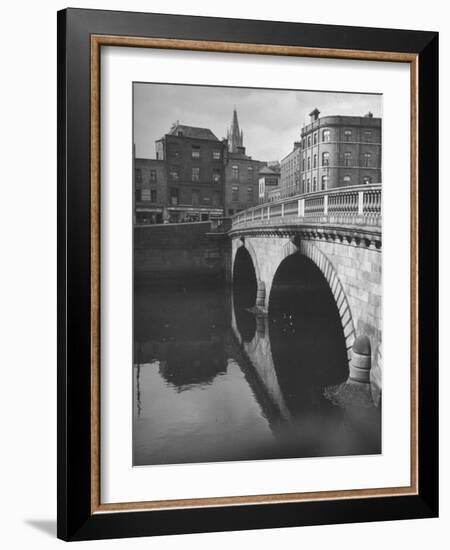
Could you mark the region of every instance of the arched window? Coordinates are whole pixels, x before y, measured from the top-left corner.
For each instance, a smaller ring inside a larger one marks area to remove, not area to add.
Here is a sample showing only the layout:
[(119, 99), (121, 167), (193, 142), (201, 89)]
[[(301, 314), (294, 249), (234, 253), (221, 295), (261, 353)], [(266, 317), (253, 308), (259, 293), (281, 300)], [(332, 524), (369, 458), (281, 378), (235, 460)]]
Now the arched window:
[(327, 129), (322, 131), (322, 141), (325, 142), (329, 142), (330, 140), (331, 135), (330, 130)]
[(343, 178), (343, 182), (345, 186), (350, 185), (351, 185), (351, 176), (349, 175), (345, 175)]
[(372, 181), (370, 176), (366, 176), (364, 177), (363, 178), (363, 184), (365, 184), (366, 185), (371, 183), (371, 181)]
[(325, 175), (321, 177), (321, 190), (326, 190), (328, 187), (328, 183), (329, 177)]
[(329, 162), (330, 156), (329, 152), (323, 152), (322, 155), (322, 166), (329, 166)]
[(370, 152), (365, 152), (364, 155), (364, 165), (365, 167), (369, 167), (371, 164), (371, 156), (372, 156)]

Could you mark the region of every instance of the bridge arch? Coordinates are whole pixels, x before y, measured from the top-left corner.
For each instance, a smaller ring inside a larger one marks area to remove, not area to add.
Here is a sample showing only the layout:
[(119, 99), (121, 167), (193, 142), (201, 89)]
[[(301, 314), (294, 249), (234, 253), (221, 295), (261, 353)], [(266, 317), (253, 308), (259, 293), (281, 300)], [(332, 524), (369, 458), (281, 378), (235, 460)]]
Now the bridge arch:
[(350, 306), (345, 290), (341, 282), (331, 261), (316, 247), (312, 241), (301, 240), (297, 246), (299, 253), (308, 258), (318, 267), (327, 281), (330, 289), (332, 293), (338, 309), (342, 327), (345, 338), (348, 357), (350, 358), (350, 353), (355, 337), (355, 328)]
[(259, 266), (258, 258), (255, 250), (250, 240), (238, 239), (238, 246), (234, 249), (233, 253), (232, 264), (232, 271), (234, 275), (234, 269), (237, 252), (242, 248), (243, 248), (248, 252), (252, 260), (253, 264), (253, 268), (254, 268), (257, 281), (261, 281), (261, 274)]

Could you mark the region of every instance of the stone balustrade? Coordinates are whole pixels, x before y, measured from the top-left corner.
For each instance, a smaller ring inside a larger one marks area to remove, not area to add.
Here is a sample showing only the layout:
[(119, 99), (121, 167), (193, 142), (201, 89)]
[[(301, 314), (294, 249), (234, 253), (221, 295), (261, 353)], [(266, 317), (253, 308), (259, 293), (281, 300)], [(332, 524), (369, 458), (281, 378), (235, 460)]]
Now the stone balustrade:
[(317, 224), (321, 226), (329, 224), (335, 226), (362, 226), (377, 229), (381, 228), (381, 203), (382, 197), (381, 184), (372, 184), (333, 189), (288, 197), (278, 201), (262, 204), (238, 213), (233, 217), (231, 230), (278, 225), (312, 225)]

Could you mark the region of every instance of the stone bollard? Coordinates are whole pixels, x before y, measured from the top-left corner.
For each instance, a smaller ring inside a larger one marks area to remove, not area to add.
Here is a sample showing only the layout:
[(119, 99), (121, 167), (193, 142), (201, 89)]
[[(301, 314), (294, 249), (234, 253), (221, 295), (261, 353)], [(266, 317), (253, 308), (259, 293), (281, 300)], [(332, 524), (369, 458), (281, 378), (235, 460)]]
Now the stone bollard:
[(265, 284), (264, 282), (259, 280), (257, 284), (256, 306), (258, 308), (265, 308)]
[(356, 337), (352, 347), (351, 357), (349, 365), (349, 374), (348, 383), (370, 384), (371, 356), (371, 346), (369, 338), (365, 335)]

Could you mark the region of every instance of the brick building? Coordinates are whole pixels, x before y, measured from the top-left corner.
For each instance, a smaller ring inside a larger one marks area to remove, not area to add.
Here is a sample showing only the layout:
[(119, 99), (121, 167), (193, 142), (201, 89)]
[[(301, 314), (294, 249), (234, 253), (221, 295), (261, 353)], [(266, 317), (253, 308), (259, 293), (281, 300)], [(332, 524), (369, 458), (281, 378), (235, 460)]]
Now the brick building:
[(264, 166), (259, 172), (258, 176), (259, 181), (259, 185), (258, 194), (259, 203), (263, 203), (268, 202), (270, 196), (271, 201), (278, 198), (279, 187), (280, 177), (280, 172), (276, 168), (272, 168), (268, 166)]
[(310, 114), (310, 123), (301, 129), (301, 142), (300, 193), (310, 192), (344, 186), (377, 183), (381, 183), (381, 119), (373, 117), (372, 113), (362, 116), (328, 116), (319, 118), (320, 111), (314, 109)]
[(166, 217), (168, 221), (174, 222), (178, 221), (207, 220), (211, 217), (223, 215), (224, 181), (224, 159), (225, 143), (219, 140), (209, 129), (183, 125), (176, 123), (166, 135), (156, 142), (156, 157), (158, 161), (164, 161), (167, 173), (166, 206)]
[(280, 161), (280, 196), (281, 198), (301, 193), (300, 192), (301, 172), (301, 159), (302, 153), (301, 146), (301, 142), (295, 142), (293, 150)]
[(166, 167), (164, 161), (152, 159), (134, 158), (135, 184), (135, 224), (163, 223), (166, 198), (167, 178)]
[(239, 124), (236, 109), (234, 109), (232, 123), (227, 135), (225, 158), (225, 215), (231, 216), (240, 211), (255, 205), (258, 203), (258, 193), (259, 171), (266, 163), (261, 161), (255, 160), (250, 156), (246, 154), (246, 149), (243, 144), (243, 131), (239, 128)]

